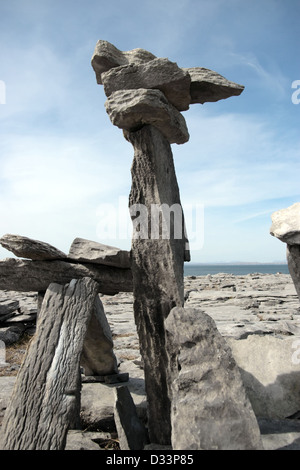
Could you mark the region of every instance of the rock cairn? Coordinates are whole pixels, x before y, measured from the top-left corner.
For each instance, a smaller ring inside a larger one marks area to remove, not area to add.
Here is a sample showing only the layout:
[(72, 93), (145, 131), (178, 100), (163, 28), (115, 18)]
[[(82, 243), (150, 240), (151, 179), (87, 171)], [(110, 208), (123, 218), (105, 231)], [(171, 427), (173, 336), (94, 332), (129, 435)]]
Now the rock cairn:
[[(83, 366), (86, 374), (116, 376), (116, 381), (122, 381), (113, 351), (110, 331), (98, 293), (113, 295), (119, 292), (133, 292), (135, 320), (143, 362), (148, 409), (147, 432), (140, 424), (127, 388), (117, 389), (115, 407), (115, 420), (124, 448), (148, 448), (147, 443), (179, 449), (261, 449), (260, 431), (237, 366), (231, 352), (211, 318), (199, 310), (185, 308), (183, 264), (190, 259), (189, 246), (170, 144), (188, 142), (189, 136), (185, 120), (181, 112), (189, 109), (190, 104), (216, 101), (241, 94), (244, 87), (229, 81), (215, 72), (199, 67), (182, 69), (168, 59), (158, 58), (142, 48), (124, 52), (107, 42), (99, 40), (91, 61), (98, 83), (103, 85), (107, 98), (105, 106), (112, 123), (122, 129), (126, 140), (133, 145), (134, 155), (131, 171), (132, 185), (129, 197), (129, 209), (134, 229), (130, 253), (80, 239), (74, 240), (68, 255), (45, 243), (14, 235), (6, 235), (0, 239), (1, 244), (22, 259), (7, 259), (0, 262), (0, 289), (38, 292), (39, 308), (36, 334), (28, 349), (17, 379), (11, 402), (4, 417), (2, 443), (4, 449), (64, 449), (68, 427), (77, 427), (79, 419), (80, 378), (79, 365)], [(188, 426), (187, 440), (181, 440), (179, 429)], [(21, 396), (36, 396), (28, 403)], [(51, 423), (54, 432), (45, 432)], [(21, 435), (16, 425), (22, 421)], [(136, 439), (134, 429), (138, 430), (140, 439)], [(36, 361), (41, 355), (42, 363)]]
[[(134, 313), (144, 365), (145, 383), (148, 405), (148, 426), (150, 441), (162, 445), (168, 445), (172, 442), (182, 448), (172, 434), (172, 416), (175, 397), (173, 384), (176, 378), (181, 345), (176, 335), (171, 341), (166, 341), (166, 320), (175, 307), (182, 308), (184, 304), (183, 273), (184, 261), (190, 261), (190, 254), (171, 147), (173, 143), (182, 144), (188, 141), (189, 135), (185, 120), (181, 112), (188, 110), (191, 104), (218, 100), (239, 95), (245, 87), (229, 81), (215, 72), (199, 67), (182, 69), (175, 63), (165, 58), (157, 58), (150, 52), (140, 49), (123, 52), (108, 42), (100, 39), (96, 45), (92, 61), (98, 84), (102, 84), (107, 98), (105, 107), (112, 123), (123, 130), (124, 136), (134, 147), (134, 156), (131, 170), (132, 184), (129, 200), (130, 213), (135, 231), (133, 236), (131, 250), (134, 303)], [(243, 391), (243, 397), (238, 397), (242, 388), (240, 378), (236, 389), (236, 407), (241, 407), (240, 421), (228, 439), (234, 441), (240, 425), (241, 434), (252, 428), (241, 447), (252, 448), (259, 446), (259, 432), (250, 403), (244, 406), (247, 400)], [(168, 211), (169, 232), (166, 237), (164, 224), (166, 217), (163, 207), (175, 210), (172, 222)], [(162, 208), (161, 219), (153, 217), (153, 208)], [(209, 441), (197, 441), (195, 448), (204, 448)], [(177, 321), (176, 328), (185, 328), (185, 321)], [(237, 365), (232, 365), (237, 371), (231, 377), (238, 377)], [(192, 415), (195, 410), (195, 404), (188, 410)], [(222, 444), (216, 440), (215, 446), (222, 449)], [(229, 389), (225, 387), (229, 399)], [(209, 442), (214, 446), (213, 439)]]
[(287, 248), (286, 252), (289, 271), (293, 280), (299, 298), (300, 300), (300, 203), (296, 203), (285, 209), (282, 209), (272, 214), (272, 225), (270, 229), (270, 234), (286, 244)]

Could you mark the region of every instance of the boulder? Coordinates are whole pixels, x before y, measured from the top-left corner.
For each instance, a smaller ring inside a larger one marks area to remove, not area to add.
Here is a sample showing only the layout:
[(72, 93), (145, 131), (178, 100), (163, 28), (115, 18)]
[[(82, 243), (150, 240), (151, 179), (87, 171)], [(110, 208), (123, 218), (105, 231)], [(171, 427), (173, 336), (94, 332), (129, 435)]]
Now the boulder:
[(87, 328), (87, 332), (85, 336), (81, 358), (81, 365), (84, 369), (85, 375), (99, 376), (109, 374), (116, 374), (118, 371), (117, 360), (113, 351), (113, 343), (111, 331), (104, 311), (103, 305), (98, 295), (96, 298), (94, 310)]
[(299, 398), (300, 394), (300, 337), (292, 336), (250, 335), (247, 339), (238, 340), (231, 338), (225, 338), (230, 347), (233, 355), (240, 369), (241, 376), (254, 411), (257, 417), (275, 419), (286, 418), (294, 414), (300, 410), (300, 402)]
[(23, 236), (10, 234), (6, 234), (0, 238), (0, 243), (3, 247), (12, 252), (17, 256), (23, 258), (28, 258), (34, 260), (53, 260), (66, 259), (67, 255), (51, 245), (47, 243), (29, 238)]
[(300, 203), (295, 203), (287, 208), (274, 212), (271, 216), (272, 221), (272, 225), (270, 229), (270, 234), (275, 237), (284, 242), (290, 245), (300, 245)]
[(80, 238), (76, 238), (71, 245), (68, 256), (68, 260), (83, 263), (91, 263), (122, 268), (130, 268), (130, 252), (119, 248)]
[(165, 322), (167, 338), (167, 348), (172, 370), (170, 385), (171, 404), (172, 446), (174, 450), (253, 450), (262, 448), (258, 424), (245, 390), (239, 370), (229, 347), (219, 332), (212, 318), (198, 309), (175, 307), (170, 313)]
[(149, 89), (158, 89), (164, 94), (168, 101), (180, 111), (188, 110), (191, 99), (190, 94), (190, 88), (191, 80), (189, 74), (185, 72), (175, 63), (170, 61), (166, 58), (157, 58), (148, 62), (137, 65), (130, 65), (113, 68), (102, 74), (102, 80), (106, 96), (110, 96), (114, 92), (119, 90), (140, 89), (138, 88)]
[(139, 48), (128, 51), (122, 51), (117, 48), (113, 45), (107, 41), (103, 40), (98, 40), (92, 57), (91, 63), (96, 75), (96, 79), (98, 84), (102, 84), (101, 76), (103, 72), (107, 71), (114, 67), (131, 64), (138, 64), (142, 63), (147, 62), (156, 58), (156, 56), (149, 52), (143, 49)]
[(202, 104), (206, 102), (214, 102), (234, 96), (240, 95), (244, 89), (244, 86), (240, 85), (228, 80), (221, 75), (211, 70), (201, 67), (195, 67), (191, 68), (184, 68), (182, 69), (190, 75), (191, 81), (190, 93), (191, 97), (191, 104), (198, 103)]
[(122, 129), (129, 131), (134, 131), (139, 129), (148, 124), (150, 124), (159, 129), (160, 131), (170, 143), (183, 144), (189, 140), (189, 136), (185, 120), (179, 111), (173, 106), (168, 101), (162, 92), (158, 90), (141, 89), (135, 90), (120, 90), (115, 92), (110, 95), (105, 104), (106, 110), (113, 124)]

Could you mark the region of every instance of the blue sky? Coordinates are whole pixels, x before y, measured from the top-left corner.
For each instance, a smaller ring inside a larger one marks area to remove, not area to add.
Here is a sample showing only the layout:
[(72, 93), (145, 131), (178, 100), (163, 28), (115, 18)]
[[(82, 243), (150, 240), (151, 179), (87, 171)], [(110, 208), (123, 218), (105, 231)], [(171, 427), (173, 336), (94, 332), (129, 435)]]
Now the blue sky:
[[(127, 205), (131, 182), (132, 147), (123, 137), (121, 130), (113, 126), (104, 108), (105, 96), (102, 87), (96, 84), (95, 75), (90, 63), (97, 39), (105, 39), (124, 51), (139, 47), (149, 50), (158, 57), (167, 57), (181, 67), (202, 66), (216, 71), (229, 79), (245, 86), (243, 94), (216, 103), (194, 104), (184, 114), (190, 134), (189, 143), (172, 147), (182, 202), (186, 215), (193, 262), (229, 262), (233, 261), (270, 262), (285, 259), (285, 245), (269, 234), (272, 213), (300, 201), (299, 175), (300, 171), (300, 105), (292, 103), (292, 83), (300, 78), (299, 55), (299, 0), (148, 0), (141, 1), (100, 0), (0, 0), (0, 119), (0, 236), (8, 232), (46, 241), (67, 253), (74, 238), (81, 237), (129, 249), (131, 228)], [(1, 259), (12, 254), (0, 248)]]

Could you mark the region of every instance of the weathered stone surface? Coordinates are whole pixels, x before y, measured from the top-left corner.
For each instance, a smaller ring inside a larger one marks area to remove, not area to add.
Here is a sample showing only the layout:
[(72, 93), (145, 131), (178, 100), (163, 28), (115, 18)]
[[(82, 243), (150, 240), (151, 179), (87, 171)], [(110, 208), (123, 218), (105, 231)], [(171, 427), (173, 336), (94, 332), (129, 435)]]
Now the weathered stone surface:
[(114, 294), (121, 291), (128, 292), (132, 291), (132, 275), (130, 269), (121, 269), (109, 266), (104, 266), (93, 264), (88, 264), (72, 263), (64, 261), (38, 261), (9, 258), (0, 261), (0, 289), (7, 290), (16, 290), (26, 292), (34, 291), (39, 292), (46, 291), (48, 287), (52, 282), (56, 282), (60, 284), (65, 284), (69, 282), (73, 279), (79, 279), (85, 277), (90, 277), (99, 283), (99, 292), (106, 294)]
[(199, 309), (187, 309), (177, 307), (173, 309), (165, 321), (169, 356), (172, 367), (170, 387), (172, 399), (171, 406), (172, 438), (172, 446), (174, 450), (235, 450), (258, 449), (262, 448), (259, 428), (252, 408), (244, 387), (238, 367), (227, 344), (219, 332), (213, 320)]
[(66, 259), (67, 255), (62, 252), (51, 245), (47, 243), (29, 238), (23, 236), (10, 234), (6, 234), (0, 238), (0, 243), (3, 247), (12, 252), (17, 256), (23, 258), (28, 258), (34, 260), (51, 260)]
[(148, 124), (152, 125), (159, 129), (166, 139), (171, 143), (183, 144), (189, 140), (189, 136), (185, 120), (181, 113), (173, 106), (168, 101), (162, 92), (158, 90), (141, 89), (135, 90), (120, 90), (115, 92), (110, 95), (105, 104), (106, 110), (113, 124), (122, 129), (129, 131), (135, 131)]
[(103, 40), (98, 40), (92, 58), (91, 63), (96, 75), (97, 83), (102, 84), (101, 76), (103, 72), (110, 70), (111, 68), (129, 64), (138, 64), (142, 63), (147, 62), (156, 58), (156, 56), (149, 52), (143, 49), (139, 48), (128, 51), (121, 51), (113, 45), (107, 41)]
[(113, 343), (111, 331), (104, 311), (103, 305), (98, 295), (97, 296), (93, 313), (90, 320), (87, 328), (87, 332), (85, 336), (81, 358), (80, 362), (86, 376), (95, 375), (116, 374), (118, 370), (117, 364), (117, 360), (113, 351)]
[[(114, 416), (114, 410), (115, 402), (114, 389), (120, 386), (120, 383), (116, 384), (92, 383), (82, 383), (81, 402), (81, 409), (82, 427), (85, 429), (89, 427), (89, 429), (99, 429), (107, 431), (111, 431), (115, 429)], [(133, 377), (126, 383), (136, 407), (137, 414), (142, 423), (146, 418), (146, 411), (147, 405), (143, 379)]]
[(2, 321), (2, 316), (5, 315), (9, 314), (13, 312), (19, 308), (19, 302), (18, 300), (8, 299), (0, 299), (0, 321)]
[(2, 427), (2, 446), (4, 450), (64, 450), (68, 428), (79, 422), (80, 402), (79, 364), (85, 333), (93, 310), (98, 288), (96, 282), (88, 278), (78, 280), (73, 280), (65, 286), (51, 284), (47, 290), (39, 317), (36, 334), (29, 346), (17, 378), (13, 394), (5, 414)]
[(17, 342), (21, 337), (24, 331), (25, 331), (25, 327), (21, 324), (19, 325), (11, 326), (3, 327), (5, 328), (0, 328), (0, 340), (4, 342), (6, 346), (7, 345), (13, 344)]
[(138, 417), (135, 405), (130, 393), (130, 392), (126, 386), (121, 386), (114, 389), (115, 397), (114, 414), (114, 418), (118, 435), (120, 447), (121, 450), (142, 450), (148, 442), (148, 438), (146, 430), (144, 426)]
[(287, 260), (290, 274), (294, 283), (295, 288), (297, 292), (300, 301), (300, 245), (287, 245)]
[(75, 450), (84, 451), (82, 450), (89, 451), (98, 451), (102, 450), (98, 444), (91, 439), (96, 437), (97, 433), (89, 433), (83, 432), (79, 430), (69, 430), (67, 434), (66, 444), (64, 450), (77, 451)]
[(189, 73), (191, 80), (190, 95), (191, 93), (191, 104), (198, 103), (202, 104), (206, 102), (214, 102), (234, 96), (240, 95), (244, 89), (244, 86), (229, 81), (221, 75), (211, 70), (201, 67), (195, 67), (191, 68), (183, 68), (184, 71)]
[(300, 410), (300, 402), (299, 398), (300, 394), (300, 336), (279, 337), (268, 335), (264, 336), (258, 335), (251, 335), (246, 339), (242, 340), (238, 340), (231, 338), (226, 338), (227, 342), (232, 349), (232, 353), (240, 369), (243, 382), (254, 411), (257, 417), (268, 418), (287, 418)]
[(168, 101), (180, 111), (188, 110), (191, 99), (190, 94), (190, 86), (191, 82), (190, 75), (182, 70), (176, 63), (172, 62), (165, 58), (157, 58), (153, 60), (139, 65), (130, 65), (114, 68), (102, 74), (102, 80), (106, 96), (110, 96), (114, 92), (119, 90), (140, 89), (158, 89), (164, 94)]
[(286, 243), (290, 245), (300, 245), (300, 203), (295, 203), (289, 207), (275, 212), (271, 215), (272, 225), (270, 229), (270, 233), (281, 241)]
[[(150, 441), (160, 444), (170, 444), (170, 405), (168, 393), (168, 376), (165, 343), (164, 320), (175, 305), (183, 305), (184, 300), (183, 277), (183, 264), (185, 256), (186, 242), (183, 217), (179, 192), (170, 145), (163, 135), (155, 127), (147, 126), (140, 130), (129, 134), (128, 139), (134, 147), (134, 158), (132, 166), (132, 184), (129, 202), (131, 217), (136, 231), (133, 236), (132, 243), (132, 270), (134, 290), (134, 312), (144, 364), (146, 390), (149, 404), (149, 431)], [(170, 233), (166, 238), (159, 237), (162, 228), (158, 218), (153, 217), (153, 206), (161, 208), (164, 203), (169, 208), (176, 204), (179, 209), (173, 220), (169, 213)], [(176, 228), (178, 239), (173, 235)], [(139, 212), (145, 210), (144, 215)]]
[(73, 242), (70, 248), (68, 258), (70, 261), (74, 260), (83, 263), (93, 263), (103, 265), (111, 266), (121, 268), (130, 268), (130, 252), (128, 251), (119, 249), (119, 248), (80, 238), (76, 238)]

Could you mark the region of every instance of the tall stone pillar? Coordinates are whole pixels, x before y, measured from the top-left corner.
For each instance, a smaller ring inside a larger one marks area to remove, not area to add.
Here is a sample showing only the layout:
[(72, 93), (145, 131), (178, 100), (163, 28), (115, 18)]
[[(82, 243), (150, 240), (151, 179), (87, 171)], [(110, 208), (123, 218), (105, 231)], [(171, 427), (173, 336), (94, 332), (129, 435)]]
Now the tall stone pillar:
[[(151, 442), (170, 444), (170, 402), (168, 390), (169, 374), (168, 360), (166, 354), (164, 321), (174, 306), (183, 306), (184, 300), (183, 270), (186, 248), (183, 217), (170, 144), (159, 130), (151, 126), (145, 126), (140, 130), (126, 135), (134, 148), (134, 158), (132, 166), (132, 186), (129, 200), (133, 221), (140, 221), (133, 234), (132, 247), (132, 266), (134, 301), (134, 312), (144, 364), (146, 393), (148, 399), (149, 433)], [(169, 232), (163, 240), (163, 232), (166, 228)], [(175, 231), (180, 238), (174, 239)], [(174, 212), (166, 210), (174, 208)], [(163, 206), (167, 212), (163, 213)]]
[(190, 260), (185, 231), (184, 221), (170, 143), (182, 144), (188, 141), (189, 136), (185, 120), (181, 112), (189, 109), (190, 104), (216, 101), (241, 94), (244, 87), (228, 80), (215, 72), (201, 67), (184, 69), (165, 58), (158, 58), (141, 48), (123, 52), (106, 41), (98, 40), (91, 62), (99, 84), (103, 84), (107, 99), (105, 106), (112, 123), (123, 130), (126, 139), (133, 145), (134, 153), (132, 168), (132, 186), (129, 201), (130, 211), (134, 229), (131, 248), (135, 319), (139, 336), (141, 353), (144, 361), (145, 379), (148, 404), (148, 421), (150, 440), (159, 444), (170, 444), (171, 438), (170, 410), (171, 390), (170, 366), (165, 344), (165, 331), (164, 322), (173, 307), (182, 307), (184, 302), (183, 281), (183, 263)]

